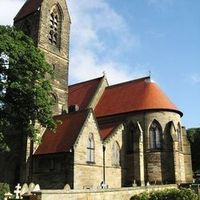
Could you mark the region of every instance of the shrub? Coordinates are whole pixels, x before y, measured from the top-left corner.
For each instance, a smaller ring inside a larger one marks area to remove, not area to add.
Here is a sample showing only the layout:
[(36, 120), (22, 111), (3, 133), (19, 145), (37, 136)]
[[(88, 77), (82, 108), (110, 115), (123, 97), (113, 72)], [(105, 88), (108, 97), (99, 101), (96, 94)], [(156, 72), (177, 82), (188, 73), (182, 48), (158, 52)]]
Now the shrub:
[(155, 191), (148, 193), (146, 193), (146, 192), (139, 195), (136, 195), (130, 198), (132, 199), (129, 200), (184, 200), (198, 200), (198, 196), (190, 189), (167, 189), (165, 190), (159, 191)]
[(10, 191), (10, 187), (9, 186), (7, 183), (0, 183), (0, 200), (3, 200), (4, 194), (5, 193)]

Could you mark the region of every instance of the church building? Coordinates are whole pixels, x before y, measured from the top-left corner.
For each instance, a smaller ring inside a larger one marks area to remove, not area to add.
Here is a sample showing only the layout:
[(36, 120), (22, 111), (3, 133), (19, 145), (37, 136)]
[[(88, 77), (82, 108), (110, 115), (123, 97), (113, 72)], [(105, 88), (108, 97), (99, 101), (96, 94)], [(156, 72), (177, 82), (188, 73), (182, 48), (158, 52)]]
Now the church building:
[(26, 150), (27, 156), (27, 161), (31, 157), (32, 163), (25, 163), (25, 168), (24, 173), (27, 173), (24, 180), (28, 177), (34, 182), (40, 184), (42, 189), (62, 189), (67, 184), (73, 189), (83, 189), (107, 187), (110, 188), (117, 188), (131, 186), (135, 182), (138, 186), (142, 186), (148, 183), (153, 184), (163, 184), (192, 182), (192, 174), (190, 145), (187, 139), (186, 131), (182, 124), (181, 119), (183, 114), (169, 99), (156, 83), (152, 81), (149, 76), (113, 85), (109, 85), (105, 75), (94, 79), (68, 86), (69, 46), (70, 25), (71, 23), (67, 5), (65, 0), (27, 0), (14, 19), (14, 25), (28, 35), (32, 37), (37, 47), (41, 49), (44, 53), (47, 61), (52, 67), (55, 73), (55, 77), (52, 83), (54, 91), (53, 96), (56, 103), (54, 110), (55, 118), (59, 123), (54, 134), (49, 130), (42, 130), (42, 142), (39, 146), (35, 144), (32, 156), (29, 151), (30, 146), (28, 142)]

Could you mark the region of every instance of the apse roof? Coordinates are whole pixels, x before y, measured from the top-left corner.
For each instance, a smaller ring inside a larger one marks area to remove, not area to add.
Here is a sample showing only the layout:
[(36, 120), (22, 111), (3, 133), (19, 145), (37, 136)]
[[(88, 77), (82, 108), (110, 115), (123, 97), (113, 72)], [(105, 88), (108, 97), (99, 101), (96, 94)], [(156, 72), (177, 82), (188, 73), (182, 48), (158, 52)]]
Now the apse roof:
[(106, 88), (95, 109), (95, 113), (97, 118), (126, 113), (138, 111), (155, 110), (168, 110), (176, 112), (182, 115), (182, 112), (178, 110), (178, 109), (170, 100), (159, 87), (156, 83), (151, 81), (150, 77), (143, 77), (145, 78), (138, 79), (131, 81), (110, 86)]
[(35, 155), (47, 154), (58, 153), (69, 152), (70, 150), (73, 146), (88, 115), (89, 111), (90, 110), (83, 110), (85, 111), (80, 111), (67, 114), (63, 115), (55, 116), (55, 120), (57, 120), (59, 124), (58, 125), (55, 131), (55, 133), (49, 130), (46, 130), (42, 138), (42, 142), (37, 149), (35, 153)]
[(70, 106), (74, 105), (78, 105), (79, 106), (79, 110), (86, 109), (94, 95), (103, 77), (101, 77), (87, 81), (79, 83), (69, 86), (68, 91), (68, 105)]
[(14, 21), (17, 21), (33, 13), (38, 10), (41, 5), (41, 4), (43, 0), (27, 0), (19, 11), (14, 19)]

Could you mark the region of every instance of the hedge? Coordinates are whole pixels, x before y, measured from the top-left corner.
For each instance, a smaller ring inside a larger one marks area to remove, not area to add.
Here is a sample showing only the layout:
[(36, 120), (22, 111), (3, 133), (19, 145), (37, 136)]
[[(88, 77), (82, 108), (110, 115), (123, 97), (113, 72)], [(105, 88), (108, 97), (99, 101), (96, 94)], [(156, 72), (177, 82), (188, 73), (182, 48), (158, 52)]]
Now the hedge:
[(140, 194), (141, 195), (136, 195), (130, 198), (132, 199), (129, 200), (198, 200), (198, 195), (194, 193), (195, 192), (190, 189), (186, 189), (182, 188), (184, 189), (168, 189), (160, 191), (154, 191), (149, 193), (145, 192)]

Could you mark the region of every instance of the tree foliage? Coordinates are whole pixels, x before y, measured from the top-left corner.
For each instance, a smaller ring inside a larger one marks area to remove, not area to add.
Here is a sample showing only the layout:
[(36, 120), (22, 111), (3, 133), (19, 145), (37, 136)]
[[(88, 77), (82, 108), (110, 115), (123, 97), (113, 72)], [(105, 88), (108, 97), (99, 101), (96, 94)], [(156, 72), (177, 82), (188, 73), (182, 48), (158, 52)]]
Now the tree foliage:
[(4, 198), (4, 194), (8, 192), (10, 192), (10, 188), (8, 184), (6, 183), (0, 183), (0, 200), (3, 200)]
[(191, 145), (191, 149), (193, 170), (194, 172), (198, 170), (200, 170), (200, 128), (192, 128), (187, 130), (187, 135)]
[(35, 124), (37, 123), (44, 127), (52, 129), (56, 126), (52, 117), (52, 105), (53, 107), (52, 88), (48, 77), (52, 77), (52, 73), (50, 65), (45, 61), (44, 54), (37, 48), (35, 46), (32, 40), (21, 31), (17, 31), (14, 27), (4, 26), (0, 26), (0, 118), (1, 116), (0, 125), (0, 146), (2, 147), (3, 142), (2, 142), (8, 128), (17, 130), (21, 134), (26, 134), (35, 140), (36, 140), (37, 130)]

